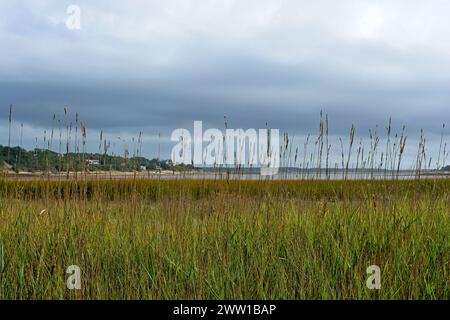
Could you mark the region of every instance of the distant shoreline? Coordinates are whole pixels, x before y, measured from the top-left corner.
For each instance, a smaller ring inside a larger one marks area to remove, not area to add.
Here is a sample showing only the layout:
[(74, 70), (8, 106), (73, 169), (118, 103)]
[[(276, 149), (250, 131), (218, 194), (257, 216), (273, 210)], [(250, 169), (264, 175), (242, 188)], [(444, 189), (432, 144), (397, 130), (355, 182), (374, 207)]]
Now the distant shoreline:
[(324, 170), (312, 169), (305, 171), (289, 169), (281, 169), (278, 174), (271, 176), (264, 176), (259, 174), (259, 172), (243, 170), (239, 172), (235, 169), (227, 171), (223, 169), (218, 171), (208, 170), (201, 170), (179, 171), (168, 170), (139, 172), (102, 171), (46, 173), (47, 172), (21, 172), (17, 173), (12, 171), (0, 173), (0, 179), (17, 180), (115, 180), (138, 179), (194, 179), (192, 180), (211, 179), (254, 180), (358, 180), (405, 180), (442, 178), (450, 178), (450, 172), (433, 170), (423, 171), (418, 175), (415, 171), (411, 170), (392, 171), (384, 172), (383, 170), (371, 172), (370, 170), (349, 170), (346, 174), (343, 170), (338, 170), (327, 175)]

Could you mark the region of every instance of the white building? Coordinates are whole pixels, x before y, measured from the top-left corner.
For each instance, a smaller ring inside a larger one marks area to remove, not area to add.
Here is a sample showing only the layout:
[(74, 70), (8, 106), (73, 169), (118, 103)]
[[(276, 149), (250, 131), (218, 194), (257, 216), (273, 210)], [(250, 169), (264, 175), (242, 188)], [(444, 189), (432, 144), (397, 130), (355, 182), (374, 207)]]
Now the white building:
[(90, 159), (86, 160), (86, 163), (90, 165), (100, 165), (100, 161), (99, 160), (95, 160)]

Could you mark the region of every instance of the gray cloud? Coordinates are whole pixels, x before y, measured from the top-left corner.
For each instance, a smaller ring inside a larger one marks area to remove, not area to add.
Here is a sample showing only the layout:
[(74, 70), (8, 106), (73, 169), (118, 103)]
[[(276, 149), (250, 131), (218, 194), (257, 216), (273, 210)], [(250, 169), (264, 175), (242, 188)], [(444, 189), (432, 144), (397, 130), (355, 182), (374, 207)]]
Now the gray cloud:
[[(443, 122), (449, 123), (450, 45), (443, 43), (444, 37), (450, 34), (450, 24), (443, 13), (449, 7), (446, 1), (434, 1), (434, 6), (417, 1), (362, 1), (357, 5), (350, 1), (335, 2), (319, 1), (322, 6), (300, 1), (266, 1), (257, 2), (203, 1), (178, 2), (138, 1), (127, 4), (117, 1), (79, 2), (82, 12), (82, 31), (68, 31), (64, 25), (66, 3), (47, 1), (39, 4), (29, 1), (8, 2), (0, 5), (3, 17), (0, 27), (1, 46), (0, 59), (0, 115), (6, 119), (9, 104), (13, 102), (16, 121), (43, 128), (50, 126), (53, 113), (61, 115), (66, 105), (72, 113), (78, 112), (87, 126), (95, 130), (118, 132), (162, 132), (168, 135), (173, 128), (192, 126), (192, 120), (202, 120), (209, 126), (222, 127), (224, 114), (232, 127), (264, 127), (266, 123), (281, 130), (301, 134), (317, 131), (320, 109), (329, 114), (332, 134), (345, 135), (352, 124), (356, 124), (359, 132), (366, 135), (369, 128), (386, 125), (388, 117), (392, 116), (397, 127), (405, 124), (413, 136), (422, 128), (433, 134), (439, 134)], [(432, 22), (422, 16), (423, 12), (435, 15)]]

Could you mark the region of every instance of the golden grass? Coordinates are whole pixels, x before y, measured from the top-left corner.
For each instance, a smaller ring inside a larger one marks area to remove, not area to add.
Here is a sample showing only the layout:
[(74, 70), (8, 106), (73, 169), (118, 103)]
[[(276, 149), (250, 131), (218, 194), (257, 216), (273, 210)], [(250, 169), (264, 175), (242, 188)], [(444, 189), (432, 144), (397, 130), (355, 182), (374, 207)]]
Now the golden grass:
[[(4, 181), (0, 182), (0, 298), (6, 299), (450, 299), (450, 180), (407, 181), (247, 181), (180, 180), (166, 181), (147, 180), (98, 181)], [(82, 289), (78, 291), (66, 289), (66, 267), (77, 264), (82, 270)], [(382, 269), (381, 290), (369, 290), (366, 286), (366, 268), (374, 263)]]

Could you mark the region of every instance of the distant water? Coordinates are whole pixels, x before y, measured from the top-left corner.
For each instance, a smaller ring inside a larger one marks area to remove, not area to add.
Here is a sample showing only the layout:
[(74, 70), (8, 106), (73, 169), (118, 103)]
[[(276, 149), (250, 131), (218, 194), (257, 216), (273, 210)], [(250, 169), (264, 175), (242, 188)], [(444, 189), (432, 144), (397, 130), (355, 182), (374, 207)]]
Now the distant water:
[(415, 171), (403, 171), (397, 172), (385, 171), (357, 171), (351, 170), (346, 173), (341, 170), (334, 172), (332, 171), (328, 173), (324, 171), (312, 170), (302, 172), (300, 171), (294, 172), (290, 170), (288, 171), (281, 171), (274, 175), (262, 175), (258, 173), (252, 173), (244, 172), (240, 173), (232, 172), (228, 173), (224, 172), (217, 172), (187, 173), (179, 175), (160, 176), (160, 178), (173, 179), (182, 178), (180, 177), (191, 179), (220, 179), (243, 180), (408, 180), (422, 178), (420, 179), (441, 178), (450, 178), (450, 172), (423, 171), (419, 174)]
[(278, 173), (273, 175), (261, 175), (258, 169), (244, 170), (240, 171), (234, 170), (203, 170), (190, 172), (176, 173), (170, 173), (166, 172), (160, 173), (148, 172), (126, 173), (116, 173), (112, 174), (107, 172), (86, 174), (78, 173), (77, 174), (71, 173), (68, 178), (66, 174), (52, 175), (41, 174), (41, 175), (23, 174), (19, 176), (9, 176), (8, 179), (33, 180), (43, 180), (48, 179), (52, 180), (81, 179), (104, 180), (137, 179), (158, 179), (167, 180), (186, 179), (239, 180), (339, 180), (404, 180), (419, 179), (450, 178), (450, 172), (428, 171), (417, 172), (412, 170), (393, 171), (375, 170), (350, 170), (346, 172), (343, 170), (330, 170), (330, 171), (314, 169), (306, 170), (292, 169), (280, 169)]

